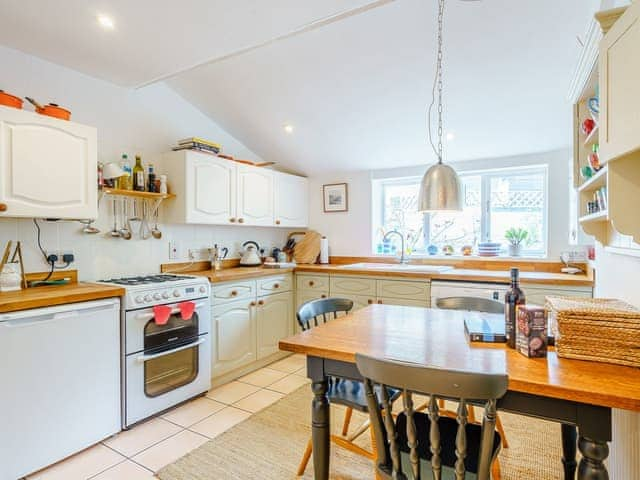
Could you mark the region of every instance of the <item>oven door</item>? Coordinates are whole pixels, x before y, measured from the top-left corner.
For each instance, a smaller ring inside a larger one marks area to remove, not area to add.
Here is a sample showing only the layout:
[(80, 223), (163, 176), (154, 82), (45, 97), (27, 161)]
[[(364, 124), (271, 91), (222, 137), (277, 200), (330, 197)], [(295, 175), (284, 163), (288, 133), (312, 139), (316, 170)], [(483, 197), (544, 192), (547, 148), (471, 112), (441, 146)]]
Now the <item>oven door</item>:
[(125, 427), (209, 390), (211, 385), (211, 352), (210, 335), (206, 333), (193, 338), (190, 342), (164, 349), (135, 353), (126, 356), (125, 391)]

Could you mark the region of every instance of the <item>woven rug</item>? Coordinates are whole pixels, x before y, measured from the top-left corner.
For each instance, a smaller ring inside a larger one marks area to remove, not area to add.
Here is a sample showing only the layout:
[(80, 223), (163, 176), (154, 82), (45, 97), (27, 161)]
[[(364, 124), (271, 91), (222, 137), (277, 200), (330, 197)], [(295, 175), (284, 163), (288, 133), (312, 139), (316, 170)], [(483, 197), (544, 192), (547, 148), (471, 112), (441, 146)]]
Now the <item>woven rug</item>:
[[(161, 470), (157, 476), (162, 480), (276, 480), (296, 478), (295, 472), (310, 435), (310, 407), (312, 395), (309, 386), (304, 386), (262, 411), (256, 414)], [(500, 413), (510, 445), (509, 449), (503, 449), (500, 457), (503, 480), (559, 480), (563, 478), (561, 463), (561, 437), (559, 424)], [(373, 465), (369, 460), (332, 445), (331, 452), (331, 478), (343, 480), (373, 479)], [(332, 432), (338, 432), (343, 418), (343, 408), (339, 406), (332, 407)], [(355, 411), (351, 424), (354, 429), (365, 417)], [(311, 460), (303, 479), (313, 479), (313, 468)], [(360, 444), (368, 449), (369, 435), (365, 434), (360, 439)]]

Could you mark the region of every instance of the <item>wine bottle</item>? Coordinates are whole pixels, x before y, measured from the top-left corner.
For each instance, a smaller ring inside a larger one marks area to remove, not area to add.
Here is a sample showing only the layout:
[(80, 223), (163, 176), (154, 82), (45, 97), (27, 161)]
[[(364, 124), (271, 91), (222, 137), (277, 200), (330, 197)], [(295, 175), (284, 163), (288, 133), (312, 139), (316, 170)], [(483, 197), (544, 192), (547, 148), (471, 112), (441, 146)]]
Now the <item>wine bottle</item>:
[(518, 305), (524, 305), (526, 301), (525, 296), (519, 285), (519, 272), (518, 268), (511, 268), (511, 284), (510, 288), (505, 295), (505, 332), (507, 340), (507, 345), (511, 348), (516, 348), (516, 311)]
[(145, 191), (145, 178), (144, 169), (142, 165), (141, 158), (138, 154), (135, 156), (136, 161), (135, 165), (133, 169), (133, 189), (137, 191)]

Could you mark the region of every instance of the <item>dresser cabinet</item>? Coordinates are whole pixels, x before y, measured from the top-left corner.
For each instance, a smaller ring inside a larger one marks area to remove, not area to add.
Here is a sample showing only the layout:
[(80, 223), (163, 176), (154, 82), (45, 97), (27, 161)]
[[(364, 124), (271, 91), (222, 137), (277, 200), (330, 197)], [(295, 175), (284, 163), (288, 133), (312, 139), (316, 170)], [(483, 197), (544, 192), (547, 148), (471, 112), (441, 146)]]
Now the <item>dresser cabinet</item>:
[(0, 106), (0, 217), (24, 217), (70, 219), (96, 219), (97, 213), (97, 132), (95, 128), (26, 111)]
[(307, 179), (263, 168), (240, 164), (208, 154), (194, 151), (183, 150), (164, 154), (158, 165), (158, 173), (168, 174), (170, 191), (177, 195), (165, 208), (165, 222), (173, 223), (231, 225), (251, 226), (306, 227), (308, 223), (307, 212), (308, 202)]
[(627, 9), (606, 34), (600, 44), (599, 61), (600, 105), (600, 161), (607, 162), (636, 151), (640, 150), (640, 95), (638, 83), (640, 76), (640, 55), (637, 50), (640, 45), (640, 2), (635, 1)]

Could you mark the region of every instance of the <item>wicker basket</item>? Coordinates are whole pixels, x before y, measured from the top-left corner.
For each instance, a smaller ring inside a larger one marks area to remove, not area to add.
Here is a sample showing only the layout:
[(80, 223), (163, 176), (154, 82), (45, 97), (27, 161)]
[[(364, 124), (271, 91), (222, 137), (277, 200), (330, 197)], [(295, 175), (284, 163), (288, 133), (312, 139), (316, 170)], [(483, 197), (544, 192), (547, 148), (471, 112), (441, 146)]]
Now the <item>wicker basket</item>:
[(556, 349), (558, 356), (563, 357), (640, 367), (640, 310), (622, 301), (614, 299), (598, 299), (567, 297), (547, 297), (547, 307), (550, 311), (550, 316), (555, 323)]

